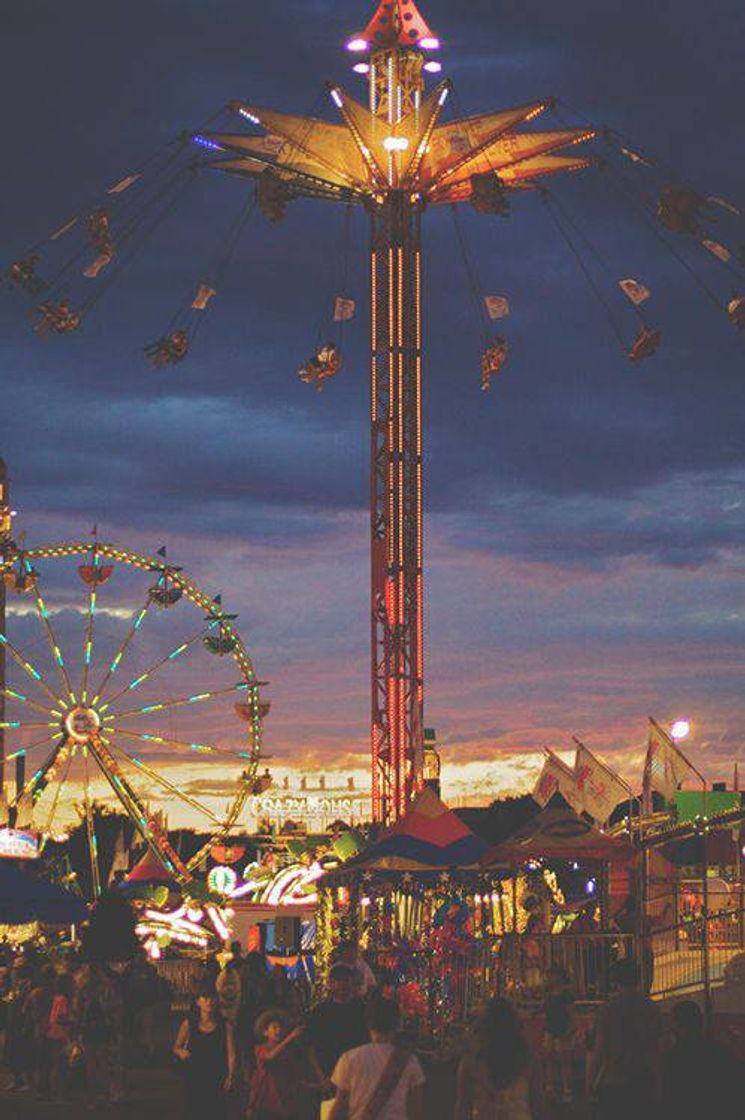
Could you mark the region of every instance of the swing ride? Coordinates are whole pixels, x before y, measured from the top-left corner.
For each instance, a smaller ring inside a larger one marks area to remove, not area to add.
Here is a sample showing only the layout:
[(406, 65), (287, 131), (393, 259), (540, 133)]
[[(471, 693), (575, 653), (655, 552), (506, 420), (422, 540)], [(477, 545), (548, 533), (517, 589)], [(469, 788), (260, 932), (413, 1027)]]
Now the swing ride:
[[(1, 803), (3, 823), (53, 836), (58, 814), (77, 802), (87, 830), (94, 894), (101, 892), (96, 851), (93, 780), (101, 790), (94, 798), (124, 810), (149, 850), (178, 882), (188, 882), (213, 845), (231, 836), (249, 796), (265, 788), (267, 777), (258, 774), (262, 721), (270, 706), (262, 701), (252, 662), (220, 597), (209, 597), (177, 567), (169, 563), (164, 548), (151, 558), (98, 541), (27, 548), (17, 545), (6, 532), (0, 559), (0, 575), (8, 600), (0, 647), (5, 660), (0, 724), (6, 749), (2, 763), (16, 762), (15, 797)], [(163, 813), (178, 805), (188, 806), (203, 822), (209, 841), (184, 863), (169, 841)], [(200, 762), (219, 761), (227, 804), (221, 812), (190, 786), (199, 788)], [(209, 730), (196, 742), (199, 717)]]
[[(367, 27), (346, 44), (368, 86), (367, 103), (355, 100), (338, 84), (328, 84), (323, 95), (339, 119), (292, 115), (236, 100), (122, 180), (9, 266), (7, 283), (35, 299), (43, 293), (36, 330), (40, 338), (77, 332), (131, 258), (172, 211), (196, 174), (205, 170), (241, 177), (254, 185), (213, 260), (206, 265), (161, 337), (144, 349), (156, 368), (182, 363), (190, 353), (245, 228), (256, 211), (275, 226), (301, 198), (339, 203), (347, 219), (352, 207), (363, 208), (370, 222), (371, 330), (371, 734), (373, 818), (395, 822), (423, 783), (424, 697), (422, 391), (422, 221), (432, 206), (451, 209), (471, 291), (483, 321), (480, 389), (487, 391), (506, 368), (515, 341), (494, 333), (494, 323), (511, 314), (507, 297), (484, 294), (457, 212), (464, 203), (489, 220), (520, 221), (534, 198), (540, 199), (605, 314), (627, 360), (635, 366), (652, 359), (664, 340), (660, 326), (646, 317), (653, 293), (642, 280), (618, 273), (553, 186), (566, 174), (589, 171), (618, 195), (738, 331), (745, 331), (745, 248), (733, 247), (741, 212), (725, 199), (703, 193), (611, 129), (566, 121), (566, 108), (552, 97), (498, 111), (444, 119), (454, 83), (440, 79), (428, 92), (425, 79), (442, 71), (437, 55), (440, 44), (412, 0), (382, 0)], [(297, 373), (301, 381), (321, 391), (344, 368), (339, 336), (319, 344)], [(337, 301), (339, 329), (355, 310), (344, 286)], [(699, 260), (720, 269), (721, 282), (702, 275)], [(97, 284), (73, 299), (81, 275)], [(241, 132), (221, 127), (224, 115), (240, 124)], [(532, 126), (539, 116), (551, 122), (541, 130)], [(74, 244), (72, 252), (62, 259), (60, 246)], [(632, 334), (625, 323), (629, 314), (636, 320)]]

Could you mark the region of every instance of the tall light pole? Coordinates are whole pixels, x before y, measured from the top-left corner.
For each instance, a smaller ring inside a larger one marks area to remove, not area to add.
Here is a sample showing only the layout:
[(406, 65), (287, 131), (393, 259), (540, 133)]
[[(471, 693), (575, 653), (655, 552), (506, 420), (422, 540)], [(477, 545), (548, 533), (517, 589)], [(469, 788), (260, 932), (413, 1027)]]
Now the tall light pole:
[(423, 783), (424, 634), (423, 546), (421, 229), (424, 212), (432, 204), (471, 201), (484, 213), (503, 213), (506, 190), (530, 187), (539, 176), (587, 167), (590, 160), (554, 153), (591, 138), (594, 132), (565, 129), (545, 133), (516, 131), (553, 104), (551, 99), (440, 124), (450, 85), (443, 81), (426, 94), (424, 75), (442, 70), (434, 55), (440, 46), (412, 0), (383, 0), (366, 29), (346, 44), (358, 60), (354, 69), (368, 78), (368, 105), (353, 100), (338, 86), (329, 86), (329, 97), (341, 115), (342, 124), (284, 114), (236, 101), (230, 107), (256, 129), (252, 135), (217, 133), (195, 135), (194, 141), (220, 154), (205, 161), (216, 169), (257, 179), (260, 198), (270, 196), (275, 210), (298, 196), (362, 205), (371, 221), (371, 722), (372, 806), (374, 820), (394, 822)]

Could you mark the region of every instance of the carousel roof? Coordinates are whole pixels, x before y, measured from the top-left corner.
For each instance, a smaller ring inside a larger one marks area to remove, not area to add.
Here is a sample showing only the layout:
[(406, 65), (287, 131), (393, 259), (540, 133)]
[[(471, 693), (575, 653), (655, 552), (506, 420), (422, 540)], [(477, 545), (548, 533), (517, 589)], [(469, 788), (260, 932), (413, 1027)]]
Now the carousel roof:
[(147, 884), (166, 885), (174, 888), (178, 887), (177, 882), (152, 852), (149, 848), (141, 859), (122, 881), (122, 885), (126, 886), (130, 884)]
[(631, 846), (626, 838), (608, 836), (575, 812), (567, 805), (557, 805), (552, 803), (537, 814), (509, 838), (490, 850), (482, 863), (487, 867), (502, 866), (525, 859), (555, 859), (578, 860), (587, 859), (612, 862), (622, 862), (630, 860), (633, 854)]
[(358, 868), (370, 869), (435, 871), (453, 868), (476, 868), (487, 850), (487, 844), (479, 838), (446, 806), (432, 789), (426, 787), (413, 801), (406, 815), (356, 858), (345, 864), (343, 870)]

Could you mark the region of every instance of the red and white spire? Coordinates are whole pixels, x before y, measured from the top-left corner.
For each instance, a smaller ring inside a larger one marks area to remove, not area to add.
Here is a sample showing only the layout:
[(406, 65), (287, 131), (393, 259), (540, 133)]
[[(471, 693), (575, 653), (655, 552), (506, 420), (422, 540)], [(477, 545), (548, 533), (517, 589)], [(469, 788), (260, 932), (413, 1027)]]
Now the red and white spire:
[(434, 50), (440, 47), (439, 39), (435, 36), (422, 16), (413, 0), (381, 0), (376, 13), (363, 32), (352, 37), (347, 44), (347, 49), (354, 52), (368, 53), (395, 48), (414, 48), (424, 50)]

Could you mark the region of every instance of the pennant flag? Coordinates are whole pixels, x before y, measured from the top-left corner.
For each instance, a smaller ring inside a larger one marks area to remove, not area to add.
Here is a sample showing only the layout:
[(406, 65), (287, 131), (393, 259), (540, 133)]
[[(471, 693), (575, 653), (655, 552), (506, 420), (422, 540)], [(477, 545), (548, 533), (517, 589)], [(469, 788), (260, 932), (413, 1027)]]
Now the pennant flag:
[(606, 822), (617, 805), (628, 798), (631, 794), (629, 787), (612, 771), (593, 755), (591, 751), (579, 741), (574, 739), (577, 747), (574, 770), (576, 785), (582, 796), (583, 809), (601, 825)]
[(571, 768), (567, 766), (551, 751), (547, 750), (547, 756), (532, 795), (534, 799), (541, 807), (545, 806), (555, 794), (559, 793), (576, 812), (582, 812), (582, 796), (577, 786), (574, 773)]
[(57, 230), (57, 231), (50, 236), (50, 241), (55, 241), (63, 236), (77, 224), (79, 218), (75, 217)]
[(158, 549), (156, 554), (161, 557), (166, 558), (167, 554), (167, 546), (163, 546)]
[(649, 167), (653, 165), (636, 152), (629, 148), (621, 146), (622, 153), (628, 157), (633, 162), (642, 164)]
[(697, 773), (666, 732), (650, 716), (648, 744), (643, 777), (643, 788), (647, 811), (651, 810), (651, 792), (656, 791), (662, 794), (667, 801), (671, 801), (675, 793), (689, 776)]
[(113, 254), (109, 252), (98, 255), (90, 265), (83, 270), (84, 277), (89, 278), (93, 278), (97, 277), (100, 271), (110, 263), (113, 258)]
[(650, 297), (651, 293), (649, 289), (635, 279), (629, 278), (618, 281), (618, 285), (633, 304), (638, 305), (642, 303)]
[(192, 309), (199, 310), (205, 310), (209, 302), (216, 293), (216, 289), (206, 284), (202, 284), (198, 288), (193, 301), (191, 305)]
[(119, 194), (124, 192), (132, 185), (141, 178), (141, 173), (137, 173), (126, 177), (121, 180), (108, 190), (107, 194)]
[(94, 523), (91, 530), (89, 531), (89, 535), (94, 536), (92, 537), (97, 537), (98, 531), (98, 527), (97, 523)]
[(356, 305), (355, 301), (351, 299), (341, 297), (337, 297), (335, 301), (333, 321), (347, 321), (352, 319), (355, 313)]
[(125, 844), (124, 827), (119, 832), (116, 839), (111, 867), (108, 879), (108, 886), (111, 886), (116, 880), (116, 873), (121, 871), (125, 873), (129, 871), (130, 857)]
[(497, 320), (509, 316), (510, 312), (510, 306), (507, 298), (493, 295), (488, 295), (484, 297), (484, 302), (488, 315), (491, 320)]
[(719, 259), (725, 262), (729, 261), (731, 257), (731, 253), (726, 247), (715, 241), (704, 239), (702, 242), (703, 246), (711, 253)]
[(721, 207), (738, 216), (740, 216), (741, 212), (737, 207), (718, 196), (709, 196), (707, 200), (708, 201)]

